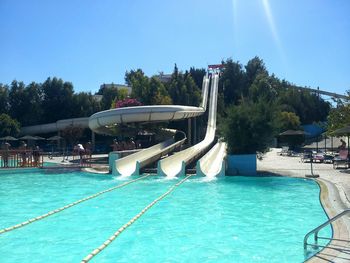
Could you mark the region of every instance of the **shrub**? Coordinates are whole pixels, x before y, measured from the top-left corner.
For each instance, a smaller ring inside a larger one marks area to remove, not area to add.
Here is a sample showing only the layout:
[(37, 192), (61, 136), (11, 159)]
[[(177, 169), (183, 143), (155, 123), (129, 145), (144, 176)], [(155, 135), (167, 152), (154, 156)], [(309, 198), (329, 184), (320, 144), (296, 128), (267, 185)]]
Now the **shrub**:
[(116, 108), (130, 107), (135, 106), (142, 106), (143, 104), (136, 99), (130, 98), (125, 98), (127, 99), (120, 100), (116, 102), (115, 107)]
[(269, 103), (262, 101), (255, 103), (248, 101), (236, 106), (232, 106), (229, 108), (227, 117), (223, 120), (222, 133), (226, 142), (227, 142), (229, 154), (250, 154), (255, 153), (258, 151), (265, 151), (272, 140), (276, 132), (273, 106)]

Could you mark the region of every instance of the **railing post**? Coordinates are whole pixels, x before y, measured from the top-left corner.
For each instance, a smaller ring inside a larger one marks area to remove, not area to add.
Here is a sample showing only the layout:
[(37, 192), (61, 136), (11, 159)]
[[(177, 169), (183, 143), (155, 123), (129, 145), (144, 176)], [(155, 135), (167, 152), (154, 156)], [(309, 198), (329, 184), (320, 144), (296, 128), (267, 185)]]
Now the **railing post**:
[(318, 248), (318, 235), (319, 231), (333, 222), (344, 215), (345, 215), (350, 212), (350, 209), (345, 209), (345, 210), (333, 217), (334, 218), (329, 219), (324, 223), (315, 228), (305, 235), (304, 240), (304, 253), (305, 259), (307, 256), (307, 245), (309, 245), (307, 242), (308, 239), (311, 234), (314, 234), (314, 238), (315, 244), (311, 244), (316, 248)]
[(318, 232), (320, 231), (316, 231), (314, 235), (314, 240), (317, 245), (318, 242)]
[(320, 231), (316, 231), (314, 234), (314, 241), (315, 243), (313, 247), (314, 249), (318, 249), (318, 232)]

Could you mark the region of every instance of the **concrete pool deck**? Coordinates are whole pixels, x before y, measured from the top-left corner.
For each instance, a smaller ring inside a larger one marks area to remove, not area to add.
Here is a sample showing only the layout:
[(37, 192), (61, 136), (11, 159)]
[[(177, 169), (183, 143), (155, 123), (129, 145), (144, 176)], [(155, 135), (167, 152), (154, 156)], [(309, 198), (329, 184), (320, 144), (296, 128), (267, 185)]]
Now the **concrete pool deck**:
[[(330, 219), (345, 209), (350, 208), (350, 169), (333, 169), (333, 164), (313, 163), (313, 173), (319, 175), (319, 178), (313, 179), (320, 185), (321, 191), (320, 197), (322, 204)], [(334, 262), (341, 263), (350, 262), (350, 220), (349, 216), (343, 216), (332, 224), (334, 233), (333, 238), (338, 240), (333, 240), (328, 246), (315, 256), (307, 261), (308, 263), (321, 262)], [(283, 156), (279, 155), (280, 149), (273, 148), (263, 156), (263, 159), (257, 161), (257, 168), (259, 172), (264, 172), (294, 177), (306, 178), (305, 175), (311, 174), (311, 164), (301, 162), (301, 157)], [(309, 243), (313, 240), (311, 235)]]

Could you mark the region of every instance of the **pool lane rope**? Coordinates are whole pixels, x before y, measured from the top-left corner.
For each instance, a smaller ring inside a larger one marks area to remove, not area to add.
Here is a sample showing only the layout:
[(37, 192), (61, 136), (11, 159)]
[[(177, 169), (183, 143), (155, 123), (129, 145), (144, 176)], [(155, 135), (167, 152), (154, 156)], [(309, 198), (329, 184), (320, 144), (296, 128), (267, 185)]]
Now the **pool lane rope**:
[(130, 226), (146, 212), (153, 206), (172, 192), (179, 186), (189, 178), (194, 175), (188, 175), (183, 179), (179, 182), (172, 186), (168, 191), (164, 193), (153, 201), (142, 210), (128, 222), (121, 227), (110, 237), (101, 245), (97, 248), (95, 249), (83, 259), (82, 259), (81, 263), (86, 263), (88, 262), (99, 253), (103, 250), (115, 240), (124, 230)]
[(78, 204), (89, 200), (97, 197), (108, 192), (118, 189), (135, 182), (143, 179), (150, 176), (150, 174), (148, 174), (133, 180), (128, 181), (122, 184), (116, 186), (97, 193), (79, 200), (62, 207), (55, 210), (53, 210), (47, 213), (28, 220), (26, 221), (10, 227), (6, 228), (0, 230), (0, 235), (25, 226), (37, 221), (41, 220), (45, 218), (60, 212), (74, 206)]

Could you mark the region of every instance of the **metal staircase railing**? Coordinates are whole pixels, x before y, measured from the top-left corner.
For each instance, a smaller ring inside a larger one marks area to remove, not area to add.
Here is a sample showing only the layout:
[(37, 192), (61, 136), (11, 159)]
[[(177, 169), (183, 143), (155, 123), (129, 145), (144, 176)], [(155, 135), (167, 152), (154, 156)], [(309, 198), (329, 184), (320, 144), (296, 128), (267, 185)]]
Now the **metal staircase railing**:
[[(349, 213), (350, 213), (350, 209), (347, 209), (332, 218), (326, 221), (326, 222), (315, 228), (306, 234), (304, 238), (304, 253), (306, 256), (307, 252), (307, 246), (309, 245), (315, 247), (325, 247), (323, 246), (318, 245), (318, 238), (319, 240), (318, 234), (320, 230), (329, 225), (336, 220)], [(314, 234), (314, 238), (315, 244), (311, 244), (307, 243), (308, 239), (312, 234)], [(333, 240), (331, 237), (330, 240)]]

